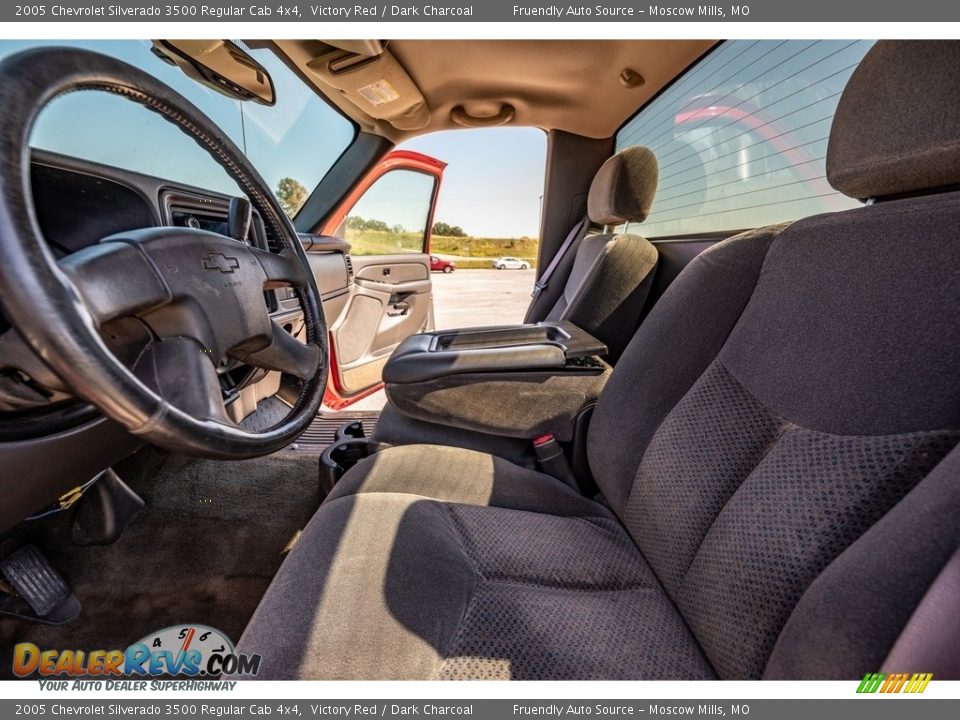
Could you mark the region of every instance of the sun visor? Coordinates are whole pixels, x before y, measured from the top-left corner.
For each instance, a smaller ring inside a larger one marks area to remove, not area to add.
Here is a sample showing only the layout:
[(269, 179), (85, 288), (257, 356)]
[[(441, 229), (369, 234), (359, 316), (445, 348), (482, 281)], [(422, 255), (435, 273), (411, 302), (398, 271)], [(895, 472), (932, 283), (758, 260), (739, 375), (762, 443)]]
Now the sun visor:
[(333, 88), (367, 115), (376, 120), (386, 121), (399, 130), (408, 131), (418, 130), (426, 126), (430, 119), (429, 109), (420, 90), (406, 71), (388, 49), (377, 55), (363, 55), (337, 49), (313, 59), (307, 63), (307, 68), (321, 82)]

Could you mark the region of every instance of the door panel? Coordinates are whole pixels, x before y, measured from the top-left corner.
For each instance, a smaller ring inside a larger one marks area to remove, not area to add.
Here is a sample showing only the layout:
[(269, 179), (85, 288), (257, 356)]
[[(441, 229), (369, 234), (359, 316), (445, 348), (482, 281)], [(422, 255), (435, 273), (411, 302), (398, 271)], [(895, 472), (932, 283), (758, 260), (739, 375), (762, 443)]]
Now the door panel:
[(426, 156), (405, 151), (391, 153), (363, 180), (325, 224), (326, 232), (345, 239), (351, 245), (349, 298), (343, 311), (335, 318), (329, 315), (331, 350), (331, 381), (326, 400), (329, 406), (340, 408), (380, 387), (382, 368), (397, 345), (409, 335), (433, 329), (432, 286), (430, 278), (429, 242), (435, 202), (445, 164)]
[(348, 394), (356, 393), (380, 382), (380, 371), (393, 350), (406, 337), (432, 328), (432, 288), (429, 277), (429, 255), (405, 254), (398, 256), (370, 256), (353, 258), (355, 278), (348, 307), (332, 330), (337, 355), (339, 387)]
[(415, 262), (407, 262), (412, 259), (408, 254), (400, 256), (378, 256), (363, 258), (357, 257), (354, 262), (357, 281), (395, 284), (405, 282), (430, 281), (429, 267), (419, 264), (422, 256), (418, 256)]

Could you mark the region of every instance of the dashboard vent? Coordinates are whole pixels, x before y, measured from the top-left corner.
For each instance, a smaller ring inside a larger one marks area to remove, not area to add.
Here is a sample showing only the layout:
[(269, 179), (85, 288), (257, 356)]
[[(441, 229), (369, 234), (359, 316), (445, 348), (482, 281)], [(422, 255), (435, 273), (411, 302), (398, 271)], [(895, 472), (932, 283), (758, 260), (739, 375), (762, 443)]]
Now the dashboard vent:
[[(176, 190), (165, 190), (160, 197), (167, 225), (188, 227), (206, 230), (226, 235), (229, 198), (218, 196), (209, 196), (198, 193)], [(268, 235), (260, 214), (254, 209), (250, 232), (246, 240), (246, 244), (279, 252), (279, 246), (275, 246), (272, 239)]]
[(344, 257), (348, 278), (348, 280), (353, 279), (354, 272), (352, 263), (352, 259), (350, 254), (345, 254)]
[[(263, 231), (267, 248), (270, 252), (279, 253), (283, 251), (284, 245), (280, 239), (273, 237), (273, 235), (264, 228)], [(263, 226), (261, 220), (261, 229)]]

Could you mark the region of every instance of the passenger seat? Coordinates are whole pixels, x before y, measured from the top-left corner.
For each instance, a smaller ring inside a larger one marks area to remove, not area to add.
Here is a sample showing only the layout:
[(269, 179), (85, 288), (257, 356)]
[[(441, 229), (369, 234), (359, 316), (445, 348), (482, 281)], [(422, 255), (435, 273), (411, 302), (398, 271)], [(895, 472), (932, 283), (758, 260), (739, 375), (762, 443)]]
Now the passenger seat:
[[(568, 320), (603, 341), (609, 348), (608, 360), (614, 364), (634, 334), (652, 283), (658, 255), (655, 246), (639, 235), (606, 233), (607, 229), (629, 222), (643, 222), (649, 214), (656, 191), (658, 179), (658, 163), (652, 151), (645, 147), (633, 147), (622, 151), (607, 160), (598, 171), (589, 190), (586, 217), (571, 230), (560, 251), (541, 274), (524, 323)], [(603, 233), (589, 234), (592, 225), (603, 226)], [(563, 283), (562, 292), (557, 296), (558, 283)]]
[[(644, 147), (632, 147), (609, 158), (596, 174), (589, 190), (587, 216), (571, 230), (559, 254), (541, 274), (537, 292), (525, 318), (526, 323), (566, 320), (575, 324), (604, 342), (609, 348), (608, 361), (613, 365), (633, 336), (650, 289), (657, 260), (657, 249), (642, 236), (630, 234), (584, 234), (593, 223), (606, 227), (645, 220), (651, 208), (658, 180), (658, 164), (652, 151)], [(519, 465), (534, 467), (536, 463), (529, 439), (495, 436), (430, 422), (408, 416), (387, 401), (374, 430), (371, 440), (379, 448), (428, 442), (434, 444), (471, 449), (496, 455)], [(563, 283), (562, 292), (557, 298), (558, 283)]]

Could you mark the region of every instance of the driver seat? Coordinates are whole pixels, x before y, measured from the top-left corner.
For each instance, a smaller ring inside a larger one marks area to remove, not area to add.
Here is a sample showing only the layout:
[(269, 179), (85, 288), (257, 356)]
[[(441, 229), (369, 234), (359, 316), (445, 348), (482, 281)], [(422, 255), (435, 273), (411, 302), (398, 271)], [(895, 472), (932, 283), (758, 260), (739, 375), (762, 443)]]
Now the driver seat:
[(260, 678), (495, 679), (857, 679), (874, 670), (933, 672), (938, 678), (960, 676), (960, 647), (937, 648), (937, 633), (959, 624), (951, 594), (930, 592), (960, 546), (960, 282), (960, 191), (960, 148), (960, 42), (879, 42), (854, 73), (836, 112), (827, 156), (828, 179), (837, 190), (874, 204), (742, 234), (703, 252), (672, 284), (629, 345), (601, 397), (589, 430), (589, 460), (602, 496), (594, 502), (551, 477), (481, 452), (416, 444), (379, 452), (347, 473), (315, 515), (280, 570), (238, 645), (238, 652), (262, 654)]

